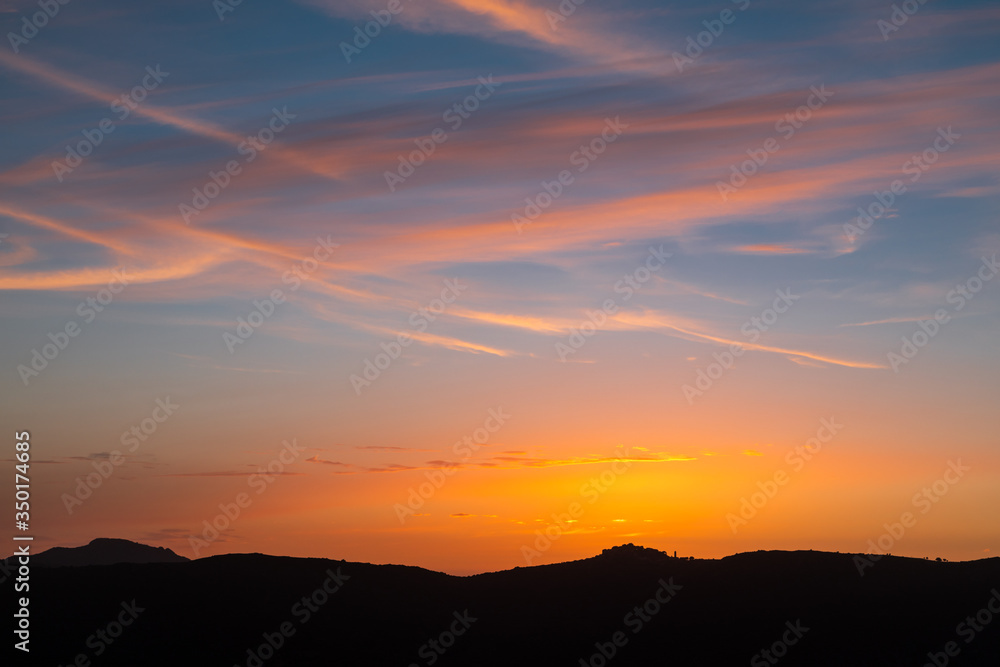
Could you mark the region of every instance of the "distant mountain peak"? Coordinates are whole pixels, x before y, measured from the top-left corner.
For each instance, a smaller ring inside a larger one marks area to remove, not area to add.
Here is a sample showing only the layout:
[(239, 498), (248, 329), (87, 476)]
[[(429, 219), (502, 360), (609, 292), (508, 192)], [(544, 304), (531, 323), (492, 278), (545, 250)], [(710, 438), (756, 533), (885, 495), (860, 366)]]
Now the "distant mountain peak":
[(55, 547), (40, 553), (32, 558), (33, 564), (43, 567), (66, 567), (96, 565), (109, 565), (121, 563), (171, 563), (188, 562), (188, 558), (179, 555), (168, 548), (151, 546), (119, 538), (96, 538), (86, 545), (75, 547)]
[[(127, 539), (119, 538), (98, 537), (93, 539), (85, 546), (90, 547), (119, 547), (126, 548), (137, 547), (145, 549), (166, 549), (162, 547), (153, 547)], [(79, 547), (71, 547), (74, 548), (81, 548)]]
[(666, 552), (629, 543), (602, 550), (600, 557), (625, 558), (654, 558), (658, 559), (671, 556)]

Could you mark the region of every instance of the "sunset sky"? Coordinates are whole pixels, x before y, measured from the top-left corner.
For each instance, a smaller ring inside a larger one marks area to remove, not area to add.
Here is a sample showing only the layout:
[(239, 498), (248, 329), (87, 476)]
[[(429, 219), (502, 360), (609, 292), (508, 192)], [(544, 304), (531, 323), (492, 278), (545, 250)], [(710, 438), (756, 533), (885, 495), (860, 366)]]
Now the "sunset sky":
[[(68, 2), (36, 29), (37, 1), (0, 0), (0, 290), (3, 421), (11, 454), (14, 431), (31, 431), (32, 529), (38, 549), (115, 536), (169, 548), (189, 557), (250, 551), (420, 566), (460, 574), (583, 558), (626, 541), (701, 558), (766, 548), (864, 552), (908, 511), (915, 519), (888, 552), (963, 560), (1000, 555), (1000, 456), (997, 402), (1000, 379), (1000, 102), (1000, 9), (994, 1), (905, 3), (912, 16), (881, 1), (597, 2), (493, 0), (380, 0)], [(235, 520), (217, 518), (240, 495), (246, 503)], [(221, 535), (207, 541), (205, 523), (218, 519)]]

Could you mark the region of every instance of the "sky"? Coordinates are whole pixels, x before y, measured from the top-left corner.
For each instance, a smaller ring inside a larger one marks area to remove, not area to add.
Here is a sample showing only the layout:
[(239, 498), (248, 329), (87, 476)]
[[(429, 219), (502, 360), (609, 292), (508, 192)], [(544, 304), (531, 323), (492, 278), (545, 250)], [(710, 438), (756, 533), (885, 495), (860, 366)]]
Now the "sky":
[(1000, 273), (1000, 8), (991, 2), (908, 3), (741, 0), (712, 3), (482, 0), (67, 2), (0, 1), (0, 296), (4, 461), (15, 465), (13, 432), (30, 432), (31, 530), (37, 549), (118, 537), (170, 548), (189, 558), (244, 551), (406, 564), (462, 574), (578, 559), (627, 542), (706, 559), (759, 549), (810, 549), (972, 560), (1000, 553), (998, 419)]

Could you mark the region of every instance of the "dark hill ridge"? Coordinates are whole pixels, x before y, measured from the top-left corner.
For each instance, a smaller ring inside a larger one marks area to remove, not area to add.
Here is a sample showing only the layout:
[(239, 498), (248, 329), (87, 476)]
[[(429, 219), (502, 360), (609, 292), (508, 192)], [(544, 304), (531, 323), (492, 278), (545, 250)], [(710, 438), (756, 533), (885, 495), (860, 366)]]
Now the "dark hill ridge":
[[(948, 665), (1000, 665), (1000, 612), (971, 637), (957, 632), (958, 624), (982, 612), (995, 594), (1000, 605), (1000, 558), (953, 564), (885, 556), (860, 577), (852, 555), (809, 551), (744, 553), (718, 560), (683, 559), (628, 544), (583, 560), (460, 577), (414, 567), (246, 554), (223, 555), (184, 562), (41, 569), (32, 572), (32, 664), (70, 665), (81, 652), (95, 665), (297, 667), (326, 665), (431, 666), (568, 665), (700, 665), (921, 666), (952, 641), (960, 653)], [(96, 658), (97, 639), (87, 639), (116, 619), (132, 599), (141, 610), (128, 628)], [(771, 649), (784, 637), (796, 640), (774, 664), (758, 652)]]
[(32, 565), (36, 567), (56, 567), (102, 565), (110, 565), (120, 563), (158, 563), (185, 562), (190, 560), (164, 547), (153, 547), (123, 539), (107, 538), (96, 538), (86, 545), (78, 547), (55, 547), (32, 556)]

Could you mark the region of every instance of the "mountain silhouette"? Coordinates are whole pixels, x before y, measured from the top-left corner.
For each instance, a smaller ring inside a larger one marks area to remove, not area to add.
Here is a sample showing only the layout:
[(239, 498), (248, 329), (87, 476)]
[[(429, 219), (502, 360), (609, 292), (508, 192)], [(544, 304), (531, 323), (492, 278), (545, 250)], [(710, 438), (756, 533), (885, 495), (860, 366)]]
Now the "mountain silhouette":
[(416, 567), (249, 554), (220, 555), (190, 561), (39, 568), (31, 572), (32, 663), (69, 666), (84, 657), (96, 666), (311, 667), (315, 665), (429, 667), (680, 665), (808, 665), (812, 667), (935, 665), (979, 666), (1000, 664), (1000, 612), (1000, 575), (1000, 558), (954, 563), (886, 556), (876, 560), (860, 555), (810, 551), (745, 553), (718, 559), (678, 558), (656, 550), (625, 544), (584, 560), (458, 577)]
[(121, 563), (166, 563), (185, 562), (190, 560), (164, 547), (154, 547), (122, 539), (108, 538), (96, 538), (86, 545), (79, 547), (55, 547), (33, 556), (31, 561), (33, 566), (48, 567), (82, 566), (95, 565), (109, 565)]

